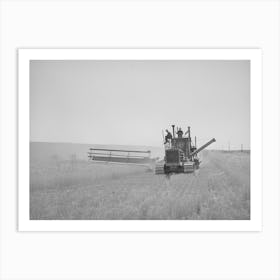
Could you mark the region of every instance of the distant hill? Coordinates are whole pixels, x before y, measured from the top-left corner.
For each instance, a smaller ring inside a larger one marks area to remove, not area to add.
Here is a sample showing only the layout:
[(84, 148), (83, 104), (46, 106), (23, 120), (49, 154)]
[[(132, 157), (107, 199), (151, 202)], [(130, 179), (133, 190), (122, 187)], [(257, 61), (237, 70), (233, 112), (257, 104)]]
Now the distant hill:
[(34, 163), (38, 161), (47, 161), (53, 158), (54, 156), (62, 160), (69, 160), (73, 154), (77, 159), (82, 160), (88, 160), (87, 153), (90, 148), (113, 149), (136, 150), (151, 150), (151, 158), (158, 157), (162, 158), (164, 153), (164, 149), (160, 147), (139, 146), (117, 145), (86, 144), (63, 143), (36, 142), (30, 142), (30, 160)]

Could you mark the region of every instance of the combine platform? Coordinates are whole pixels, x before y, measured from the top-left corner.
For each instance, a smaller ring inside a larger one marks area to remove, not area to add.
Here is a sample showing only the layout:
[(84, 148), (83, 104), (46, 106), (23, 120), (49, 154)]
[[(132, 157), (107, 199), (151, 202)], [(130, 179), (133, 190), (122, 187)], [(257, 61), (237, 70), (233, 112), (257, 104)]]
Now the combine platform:
[(100, 162), (129, 164), (144, 165), (148, 165), (154, 162), (154, 159), (151, 158), (151, 151), (144, 151), (128, 150), (110, 149), (90, 148), (88, 155), (89, 160), (96, 162)]

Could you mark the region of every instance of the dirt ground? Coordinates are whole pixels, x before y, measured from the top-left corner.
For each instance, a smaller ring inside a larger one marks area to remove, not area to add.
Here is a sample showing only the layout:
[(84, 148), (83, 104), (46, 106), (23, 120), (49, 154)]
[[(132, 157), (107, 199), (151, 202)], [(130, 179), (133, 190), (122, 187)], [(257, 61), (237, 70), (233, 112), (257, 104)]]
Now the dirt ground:
[(30, 219), (54, 219), (58, 220), (67, 219), (156, 219), (225, 220), (245, 220), (250, 219), (250, 153), (213, 151), (204, 151), (201, 157), (202, 163), (200, 169), (192, 174), (176, 174), (169, 177), (162, 175), (155, 175), (154, 172), (145, 167), (139, 166), (111, 164), (99, 164), (82, 161), (60, 161), (55, 159), (42, 163), (31, 163), (30, 178)]

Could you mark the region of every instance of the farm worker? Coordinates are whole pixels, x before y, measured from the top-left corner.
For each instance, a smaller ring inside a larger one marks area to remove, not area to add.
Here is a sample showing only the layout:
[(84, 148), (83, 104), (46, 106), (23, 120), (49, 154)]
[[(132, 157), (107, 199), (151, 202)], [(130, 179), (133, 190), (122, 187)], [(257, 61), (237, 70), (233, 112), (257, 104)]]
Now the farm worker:
[(172, 134), (166, 129), (167, 136), (166, 134), (165, 139), (165, 143), (164, 144), (168, 143), (170, 139), (171, 141), (172, 137)]
[(181, 128), (179, 128), (178, 133), (177, 131), (178, 138), (182, 138), (183, 134), (183, 132)]

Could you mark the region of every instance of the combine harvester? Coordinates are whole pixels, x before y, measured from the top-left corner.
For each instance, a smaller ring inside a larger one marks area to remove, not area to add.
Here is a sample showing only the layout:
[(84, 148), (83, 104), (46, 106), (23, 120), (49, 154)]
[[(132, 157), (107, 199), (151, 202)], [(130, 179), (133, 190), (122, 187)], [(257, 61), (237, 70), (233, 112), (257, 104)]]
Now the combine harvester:
[(173, 133), (172, 137), (164, 142), (165, 148), (165, 154), (164, 161), (156, 164), (155, 170), (155, 174), (185, 173), (191, 173), (198, 169), (200, 162), (198, 157), (198, 153), (217, 140), (215, 140), (215, 137), (201, 147), (197, 149), (195, 136), (195, 142), (194, 146), (191, 139), (191, 135), (190, 126), (184, 135), (183, 131), (179, 128), (176, 133), (178, 137), (175, 137), (175, 125), (172, 125), (172, 129)]
[(146, 166), (155, 170), (155, 174), (185, 173), (191, 173), (198, 169), (200, 162), (197, 154), (211, 144), (216, 141), (214, 138), (201, 147), (197, 149), (195, 139), (195, 145), (192, 144), (191, 137), (190, 126), (184, 136), (182, 130), (177, 128), (177, 137), (175, 137), (175, 125), (172, 125), (173, 135), (165, 144), (165, 153), (164, 160), (160, 161), (154, 158), (151, 158), (151, 151), (130, 150), (112, 149), (90, 148), (88, 155), (89, 160), (96, 162), (116, 163), (123, 164), (130, 164)]

